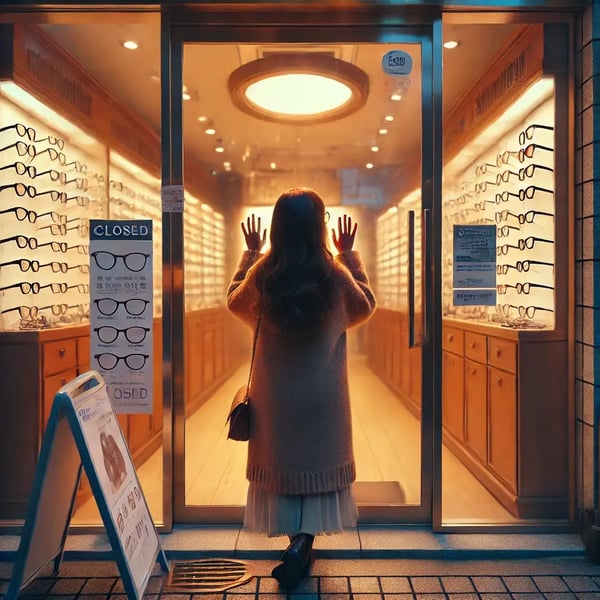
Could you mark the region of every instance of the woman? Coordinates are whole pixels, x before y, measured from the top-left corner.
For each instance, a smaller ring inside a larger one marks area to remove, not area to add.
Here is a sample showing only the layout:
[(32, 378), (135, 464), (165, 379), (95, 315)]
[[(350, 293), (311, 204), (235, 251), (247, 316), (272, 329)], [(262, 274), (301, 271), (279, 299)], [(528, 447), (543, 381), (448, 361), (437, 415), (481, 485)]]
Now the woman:
[(265, 533), (269, 536), (288, 535), (291, 542), (272, 574), (284, 588), (293, 589), (307, 572), (310, 565), (314, 535), (335, 533), (355, 526), (357, 513), (350, 487), (355, 477), (347, 370), (346, 329), (365, 321), (375, 309), (375, 300), (359, 256), (353, 249), (357, 226), (346, 216), (338, 221), (338, 234), (333, 230), (333, 242), (339, 253), (335, 259), (328, 249), (325, 205), (318, 194), (309, 188), (292, 188), (281, 195), (275, 204), (270, 235), (271, 249), (261, 257), (260, 252), (266, 241), (266, 229), (262, 235), (254, 216), (241, 225), (247, 247), (227, 294), (227, 304), (230, 311), (254, 329), (259, 325), (250, 391), (251, 405), (251, 430), (246, 473), (249, 485), (244, 524), (248, 529)]

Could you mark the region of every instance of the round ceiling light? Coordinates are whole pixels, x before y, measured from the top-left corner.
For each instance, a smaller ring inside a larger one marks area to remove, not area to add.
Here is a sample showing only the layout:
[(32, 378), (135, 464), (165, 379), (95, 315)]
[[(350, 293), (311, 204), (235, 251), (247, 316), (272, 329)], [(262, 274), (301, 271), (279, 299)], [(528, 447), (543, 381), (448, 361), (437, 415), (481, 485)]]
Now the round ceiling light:
[(358, 67), (325, 54), (307, 53), (279, 53), (270, 55), (243, 65), (230, 74), (229, 89), (234, 104), (242, 111), (265, 120), (284, 123), (323, 123), (347, 116), (358, 110), (365, 104), (369, 89), (369, 76)]

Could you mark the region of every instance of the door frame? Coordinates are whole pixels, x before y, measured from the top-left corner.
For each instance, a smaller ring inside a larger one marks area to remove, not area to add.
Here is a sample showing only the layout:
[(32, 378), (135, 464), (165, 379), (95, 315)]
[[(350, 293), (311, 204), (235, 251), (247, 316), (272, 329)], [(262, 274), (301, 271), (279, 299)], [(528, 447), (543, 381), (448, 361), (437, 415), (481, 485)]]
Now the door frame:
[[(420, 43), (422, 55), (422, 178), (423, 256), (423, 304), (421, 453), (421, 504), (412, 506), (382, 506), (361, 508), (361, 515), (366, 523), (433, 523), (441, 516), (441, 345), (441, 279), (435, 275), (441, 273), (441, 234), (442, 112), (442, 14), (439, 7), (346, 7), (341, 12), (327, 5), (277, 6), (258, 5), (213, 7), (196, 5), (188, 8), (163, 9), (161, 19), (161, 120), (162, 188), (183, 198), (183, 111), (182, 89), (183, 47), (185, 43), (275, 43), (314, 42), (316, 28), (319, 40), (346, 43)], [(173, 523), (242, 523), (243, 507), (217, 506), (186, 506), (185, 501), (185, 426), (183, 209), (166, 212), (163, 202), (163, 384), (165, 440), (171, 438), (172, 445), (165, 444), (165, 527), (171, 527)]]

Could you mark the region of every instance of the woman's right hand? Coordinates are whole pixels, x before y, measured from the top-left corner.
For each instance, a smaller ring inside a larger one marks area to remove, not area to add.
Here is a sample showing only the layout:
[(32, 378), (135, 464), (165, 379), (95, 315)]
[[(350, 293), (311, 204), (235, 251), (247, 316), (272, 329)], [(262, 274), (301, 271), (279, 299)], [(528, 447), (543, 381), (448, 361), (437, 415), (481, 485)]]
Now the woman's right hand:
[(261, 230), (261, 218), (258, 216), (257, 222), (254, 213), (247, 220), (246, 227), (242, 221), (241, 226), (247, 247), (248, 251), (260, 251), (266, 242), (266, 227), (264, 230), (261, 238), (260, 228)]
[(357, 228), (357, 224), (356, 222), (352, 228), (352, 220), (348, 215), (344, 215), (342, 221), (342, 217), (338, 217), (338, 234), (336, 237), (336, 230), (332, 229), (333, 244), (339, 252), (350, 251), (353, 247)]

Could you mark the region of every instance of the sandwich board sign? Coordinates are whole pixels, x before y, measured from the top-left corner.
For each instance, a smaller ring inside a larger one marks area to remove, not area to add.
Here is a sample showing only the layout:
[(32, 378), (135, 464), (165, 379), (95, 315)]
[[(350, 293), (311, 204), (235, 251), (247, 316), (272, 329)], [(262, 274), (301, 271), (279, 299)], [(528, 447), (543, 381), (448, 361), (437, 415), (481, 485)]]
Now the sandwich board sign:
[(6, 599), (15, 600), (22, 589), (38, 576), (41, 570), (53, 560), (55, 574), (59, 570), (82, 470), (86, 473), (108, 536), (128, 598), (134, 600), (141, 599), (157, 560), (164, 571), (169, 572), (169, 565), (163, 550), (124, 437), (102, 378), (96, 371), (88, 371), (65, 385), (56, 394), (44, 436), (35, 475), (33, 489)]

